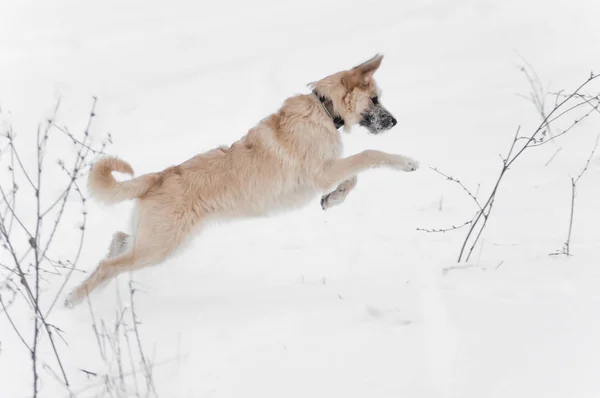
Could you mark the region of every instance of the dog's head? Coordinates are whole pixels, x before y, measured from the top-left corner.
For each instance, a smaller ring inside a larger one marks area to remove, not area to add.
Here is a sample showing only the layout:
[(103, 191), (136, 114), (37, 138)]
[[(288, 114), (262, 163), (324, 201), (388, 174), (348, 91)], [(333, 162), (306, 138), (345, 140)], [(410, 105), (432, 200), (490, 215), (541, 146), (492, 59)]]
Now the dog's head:
[(349, 131), (352, 126), (358, 124), (366, 128), (371, 134), (377, 134), (390, 129), (397, 124), (397, 120), (388, 110), (384, 108), (379, 99), (380, 91), (376, 84), (373, 76), (382, 63), (383, 55), (378, 54), (368, 60), (348, 70), (336, 73), (316, 82), (309, 84), (316, 92), (332, 101), (334, 113), (344, 119), (345, 130)]

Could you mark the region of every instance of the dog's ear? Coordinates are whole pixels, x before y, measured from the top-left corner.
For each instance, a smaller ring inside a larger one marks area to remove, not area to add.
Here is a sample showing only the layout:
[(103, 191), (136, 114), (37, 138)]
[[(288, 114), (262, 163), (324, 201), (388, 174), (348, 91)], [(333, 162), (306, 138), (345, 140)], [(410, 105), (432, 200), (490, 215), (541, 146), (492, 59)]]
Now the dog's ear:
[(342, 78), (342, 82), (349, 91), (351, 91), (356, 87), (364, 86), (369, 84), (375, 71), (380, 67), (383, 57), (381, 54), (376, 54), (374, 57), (352, 68), (347, 75)]

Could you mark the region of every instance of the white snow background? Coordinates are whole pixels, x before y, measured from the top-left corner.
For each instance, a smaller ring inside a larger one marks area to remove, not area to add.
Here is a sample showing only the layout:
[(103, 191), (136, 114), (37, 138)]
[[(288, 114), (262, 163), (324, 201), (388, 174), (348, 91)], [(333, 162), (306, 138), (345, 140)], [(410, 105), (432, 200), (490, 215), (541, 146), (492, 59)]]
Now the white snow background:
[[(456, 258), (466, 230), (433, 235), (415, 228), (441, 228), (466, 221), (477, 208), (459, 187), (428, 168), (435, 167), (457, 178), (482, 197), (489, 194), (518, 125), (528, 134), (541, 122), (534, 105), (519, 95), (529, 95), (530, 85), (519, 67), (527, 60), (551, 91), (574, 89), (600, 67), (600, 2), (595, 0), (551, 1), (277, 1), (1, 1), (0, 6), (0, 112), (2, 133), (11, 124), (28, 164), (36, 155), (30, 140), (61, 98), (58, 123), (78, 132), (84, 128), (93, 96), (99, 98), (91, 133), (98, 140), (109, 131), (115, 143), (108, 150), (130, 162), (138, 175), (168, 167), (217, 145), (230, 145), (267, 114), (276, 111), (287, 96), (308, 92), (307, 83), (362, 62), (380, 51), (385, 57), (375, 79), (383, 90), (381, 101), (400, 121), (396, 127), (382, 136), (372, 136), (359, 126), (344, 136), (346, 155), (371, 147), (416, 158), (422, 166), (415, 174), (376, 169), (360, 176), (358, 186), (341, 206), (322, 212), (318, 199), (305, 208), (267, 219), (249, 220), (208, 227), (184, 251), (160, 265), (122, 276), (91, 296), (96, 318), (111, 326), (116, 321), (118, 286), (123, 306), (128, 305), (127, 284), (131, 276), (141, 291), (134, 296), (141, 339), (151, 362), (158, 397), (368, 397), (379, 398), (414, 397), (600, 397), (600, 185), (600, 155), (596, 155), (578, 186), (570, 257), (548, 255), (560, 249), (567, 235), (571, 197), (570, 179), (581, 171), (600, 131), (600, 119), (593, 115), (569, 134), (523, 155), (512, 167), (499, 191), (490, 221), (470, 261), (457, 267)], [(118, 373), (101, 359), (88, 305), (63, 309), (62, 298), (47, 320), (64, 331), (57, 345), (75, 396), (136, 396), (133, 376), (127, 376), (125, 391), (107, 390), (101, 375)], [(28, 397), (32, 394), (31, 359), (5, 316), (0, 315), (0, 398)], [(107, 207), (89, 201), (86, 237), (79, 267), (89, 273), (106, 253), (113, 231), (129, 229), (130, 202)], [(40, 397), (67, 397), (70, 393), (47, 369), (40, 367)], [(58, 236), (59, 250), (71, 251), (77, 244), (77, 216)], [(22, 298), (8, 310), (22, 329), (33, 317)], [(41, 345), (44, 362), (57, 369), (46, 338)], [(41, 293), (50, 298), (59, 288), (50, 276)], [(54, 148), (50, 160), (72, 153), (72, 146)], [(49, 160), (48, 192), (58, 168)], [(85, 277), (75, 272), (67, 285), (68, 291)], [(2, 250), (0, 263), (11, 263), (8, 254)]]

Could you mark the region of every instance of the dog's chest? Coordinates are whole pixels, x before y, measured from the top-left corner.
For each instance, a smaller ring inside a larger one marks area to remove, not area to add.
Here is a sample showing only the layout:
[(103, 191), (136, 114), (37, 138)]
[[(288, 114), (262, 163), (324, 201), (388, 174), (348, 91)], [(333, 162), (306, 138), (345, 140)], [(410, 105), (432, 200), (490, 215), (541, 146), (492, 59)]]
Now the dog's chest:
[(328, 131), (316, 133), (309, 142), (307, 150), (307, 154), (311, 162), (314, 162), (318, 164), (333, 159), (337, 159), (341, 157), (343, 152), (343, 145), (339, 131), (332, 132)]

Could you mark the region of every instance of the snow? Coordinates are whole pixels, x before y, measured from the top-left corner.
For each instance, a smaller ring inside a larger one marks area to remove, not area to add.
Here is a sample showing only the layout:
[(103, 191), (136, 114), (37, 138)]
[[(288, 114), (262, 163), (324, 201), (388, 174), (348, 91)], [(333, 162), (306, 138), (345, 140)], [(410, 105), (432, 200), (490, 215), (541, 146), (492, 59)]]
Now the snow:
[[(164, 168), (218, 145), (228, 145), (280, 105), (287, 96), (308, 91), (307, 83), (354, 65), (380, 52), (386, 56), (376, 78), (383, 91), (381, 101), (400, 121), (391, 132), (375, 137), (358, 127), (344, 137), (347, 155), (370, 147), (406, 155), (421, 161), (421, 170), (411, 174), (376, 169), (360, 176), (357, 187), (342, 205), (323, 212), (317, 199), (305, 208), (268, 219), (249, 220), (208, 227), (185, 250), (163, 264), (131, 274), (140, 291), (134, 296), (141, 340), (152, 361), (157, 396), (165, 397), (516, 397), (600, 397), (600, 324), (598, 196), (600, 157), (596, 155), (579, 184), (570, 257), (549, 255), (565, 242), (569, 219), (570, 177), (579, 174), (600, 130), (597, 115), (554, 143), (527, 152), (509, 171), (480, 244), (468, 264), (455, 264), (465, 230), (431, 235), (415, 228), (440, 228), (463, 222), (475, 212), (475, 206), (460, 188), (429, 169), (435, 166), (485, 196), (493, 186), (517, 126), (529, 133), (541, 121), (533, 105), (516, 94), (529, 94), (528, 81), (519, 69), (525, 58), (553, 91), (576, 88), (593, 71), (600, 72), (600, 32), (597, 28), (600, 2), (576, 0), (567, 4), (541, 1), (371, 2), (310, 1), (208, 2), (177, 1), (79, 2), (60, 0), (52, 2), (4, 2), (0, 16), (0, 101), (2, 129), (10, 122), (25, 143), (61, 98), (59, 121), (74, 130), (84, 127), (93, 95), (99, 98), (92, 133), (97, 140), (110, 131), (115, 141), (109, 150), (130, 162), (138, 175)], [(68, 345), (57, 341), (73, 391), (82, 397), (103, 396), (101, 379), (86, 376), (80, 369), (105, 374), (87, 305), (70, 310), (58, 306), (48, 321), (62, 329)], [(31, 396), (30, 358), (4, 316), (0, 316), (0, 397)], [(131, 202), (108, 208), (88, 202), (88, 230), (79, 266), (89, 272), (104, 255), (114, 230), (127, 230)], [(117, 288), (122, 306), (129, 306), (127, 274), (91, 296), (95, 317), (113, 326), (118, 309)], [(68, 391), (43, 369), (40, 397), (68, 396)], [(71, 251), (77, 232), (75, 217), (57, 239), (64, 251)], [(31, 319), (31, 311), (21, 300), (10, 311), (21, 326)], [(46, 339), (42, 341), (45, 361), (55, 367)], [(50, 277), (44, 289), (49, 298), (58, 288)], [(76, 272), (66, 288), (71, 290), (84, 276)], [(561, 151), (548, 166), (544, 166), (559, 147)], [(136, 393), (130, 377), (128, 396)], [(32, 147), (23, 146), (31, 163)], [(3, 251), (0, 263), (10, 262)]]

